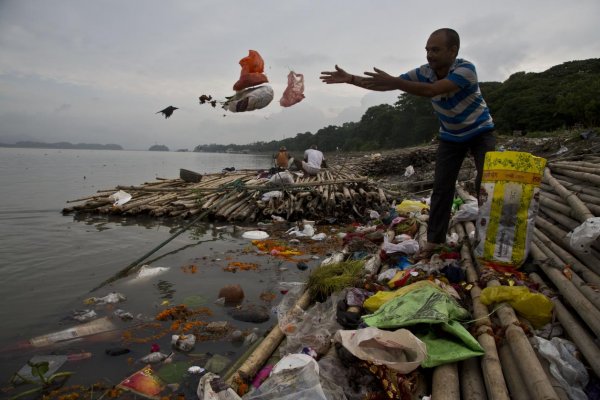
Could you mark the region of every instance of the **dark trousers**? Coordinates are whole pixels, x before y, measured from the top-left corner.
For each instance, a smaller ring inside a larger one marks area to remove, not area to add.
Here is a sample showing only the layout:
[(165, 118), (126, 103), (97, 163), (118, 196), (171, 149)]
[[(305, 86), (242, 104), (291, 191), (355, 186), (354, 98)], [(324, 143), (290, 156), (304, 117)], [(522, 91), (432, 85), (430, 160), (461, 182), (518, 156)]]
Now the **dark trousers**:
[(483, 133), (464, 143), (459, 143), (439, 141), (435, 169), (434, 183), (430, 207), (430, 215), (428, 225), (427, 240), (432, 243), (445, 243), (455, 191), (455, 184), (463, 161), (469, 151), (474, 158), (477, 174), (475, 185), (477, 198), (479, 194), (484, 161), (486, 152), (495, 150), (495, 135), (491, 131)]

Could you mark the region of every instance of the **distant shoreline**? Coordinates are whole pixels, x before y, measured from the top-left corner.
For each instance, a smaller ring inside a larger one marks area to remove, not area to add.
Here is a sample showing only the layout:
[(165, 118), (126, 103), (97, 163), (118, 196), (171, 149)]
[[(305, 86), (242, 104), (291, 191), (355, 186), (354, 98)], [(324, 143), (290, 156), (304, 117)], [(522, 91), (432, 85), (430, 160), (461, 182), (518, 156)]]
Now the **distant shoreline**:
[(22, 141), (15, 144), (10, 144), (0, 143), (0, 147), (15, 148), (27, 148), (50, 149), (78, 149), (101, 150), (123, 150), (123, 147), (117, 144), (94, 144), (82, 143), (74, 144), (67, 142), (50, 143), (36, 142)]

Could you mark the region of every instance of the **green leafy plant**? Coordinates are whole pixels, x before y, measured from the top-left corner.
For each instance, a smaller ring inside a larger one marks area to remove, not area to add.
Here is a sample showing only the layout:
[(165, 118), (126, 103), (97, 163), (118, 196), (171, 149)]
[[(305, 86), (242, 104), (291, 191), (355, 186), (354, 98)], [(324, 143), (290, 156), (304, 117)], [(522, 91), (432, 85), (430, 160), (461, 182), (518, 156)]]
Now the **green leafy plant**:
[(36, 386), (33, 388), (18, 394), (10, 398), (11, 400), (20, 398), (40, 392), (45, 394), (53, 390), (58, 389), (64, 385), (73, 372), (58, 372), (46, 377), (46, 374), (49, 370), (49, 362), (45, 361), (34, 363), (28, 360), (27, 364), (31, 367), (31, 375), (39, 378), (39, 381), (24, 377), (16, 372), (11, 380), (11, 383), (17, 383), (15, 378), (19, 378), (22, 381), (18, 384), (31, 384)]

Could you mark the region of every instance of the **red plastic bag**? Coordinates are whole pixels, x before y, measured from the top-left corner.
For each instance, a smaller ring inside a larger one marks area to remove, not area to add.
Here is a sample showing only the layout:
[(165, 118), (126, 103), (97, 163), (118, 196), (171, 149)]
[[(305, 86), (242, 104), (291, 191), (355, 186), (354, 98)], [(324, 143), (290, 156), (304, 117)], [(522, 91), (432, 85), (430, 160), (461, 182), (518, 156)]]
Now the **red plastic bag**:
[(238, 62), (242, 68), (239, 80), (234, 84), (233, 88), (236, 92), (257, 85), (268, 82), (267, 76), (263, 74), (264, 68), (264, 61), (258, 52), (254, 50), (249, 50), (249, 55)]
[(304, 95), (304, 79), (303, 74), (297, 74), (292, 70), (288, 75), (288, 84), (280, 100), (280, 105), (284, 107), (289, 107), (299, 102), (306, 97)]

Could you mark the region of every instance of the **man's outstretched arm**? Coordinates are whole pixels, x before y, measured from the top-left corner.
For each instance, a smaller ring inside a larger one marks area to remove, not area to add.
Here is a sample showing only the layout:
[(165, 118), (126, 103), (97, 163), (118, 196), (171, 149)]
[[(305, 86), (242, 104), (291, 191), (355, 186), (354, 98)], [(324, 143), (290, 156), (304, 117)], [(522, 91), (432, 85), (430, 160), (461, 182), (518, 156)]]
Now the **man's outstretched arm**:
[(411, 94), (430, 98), (435, 96), (454, 92), (459, 88), (455, 83), (447, 79), (442, 79), (433, 83), (417, 82), (410, 81), (390, 75), (381, 70), (374, 68), (374, 72), (365, 72), (365, 76), (358, 76), (350, 74), (336, 65), (336, 71), (322, 72), (320, 79), (327, 84), (346, 83), (374, 91), (383, 91), (400, 90)]

